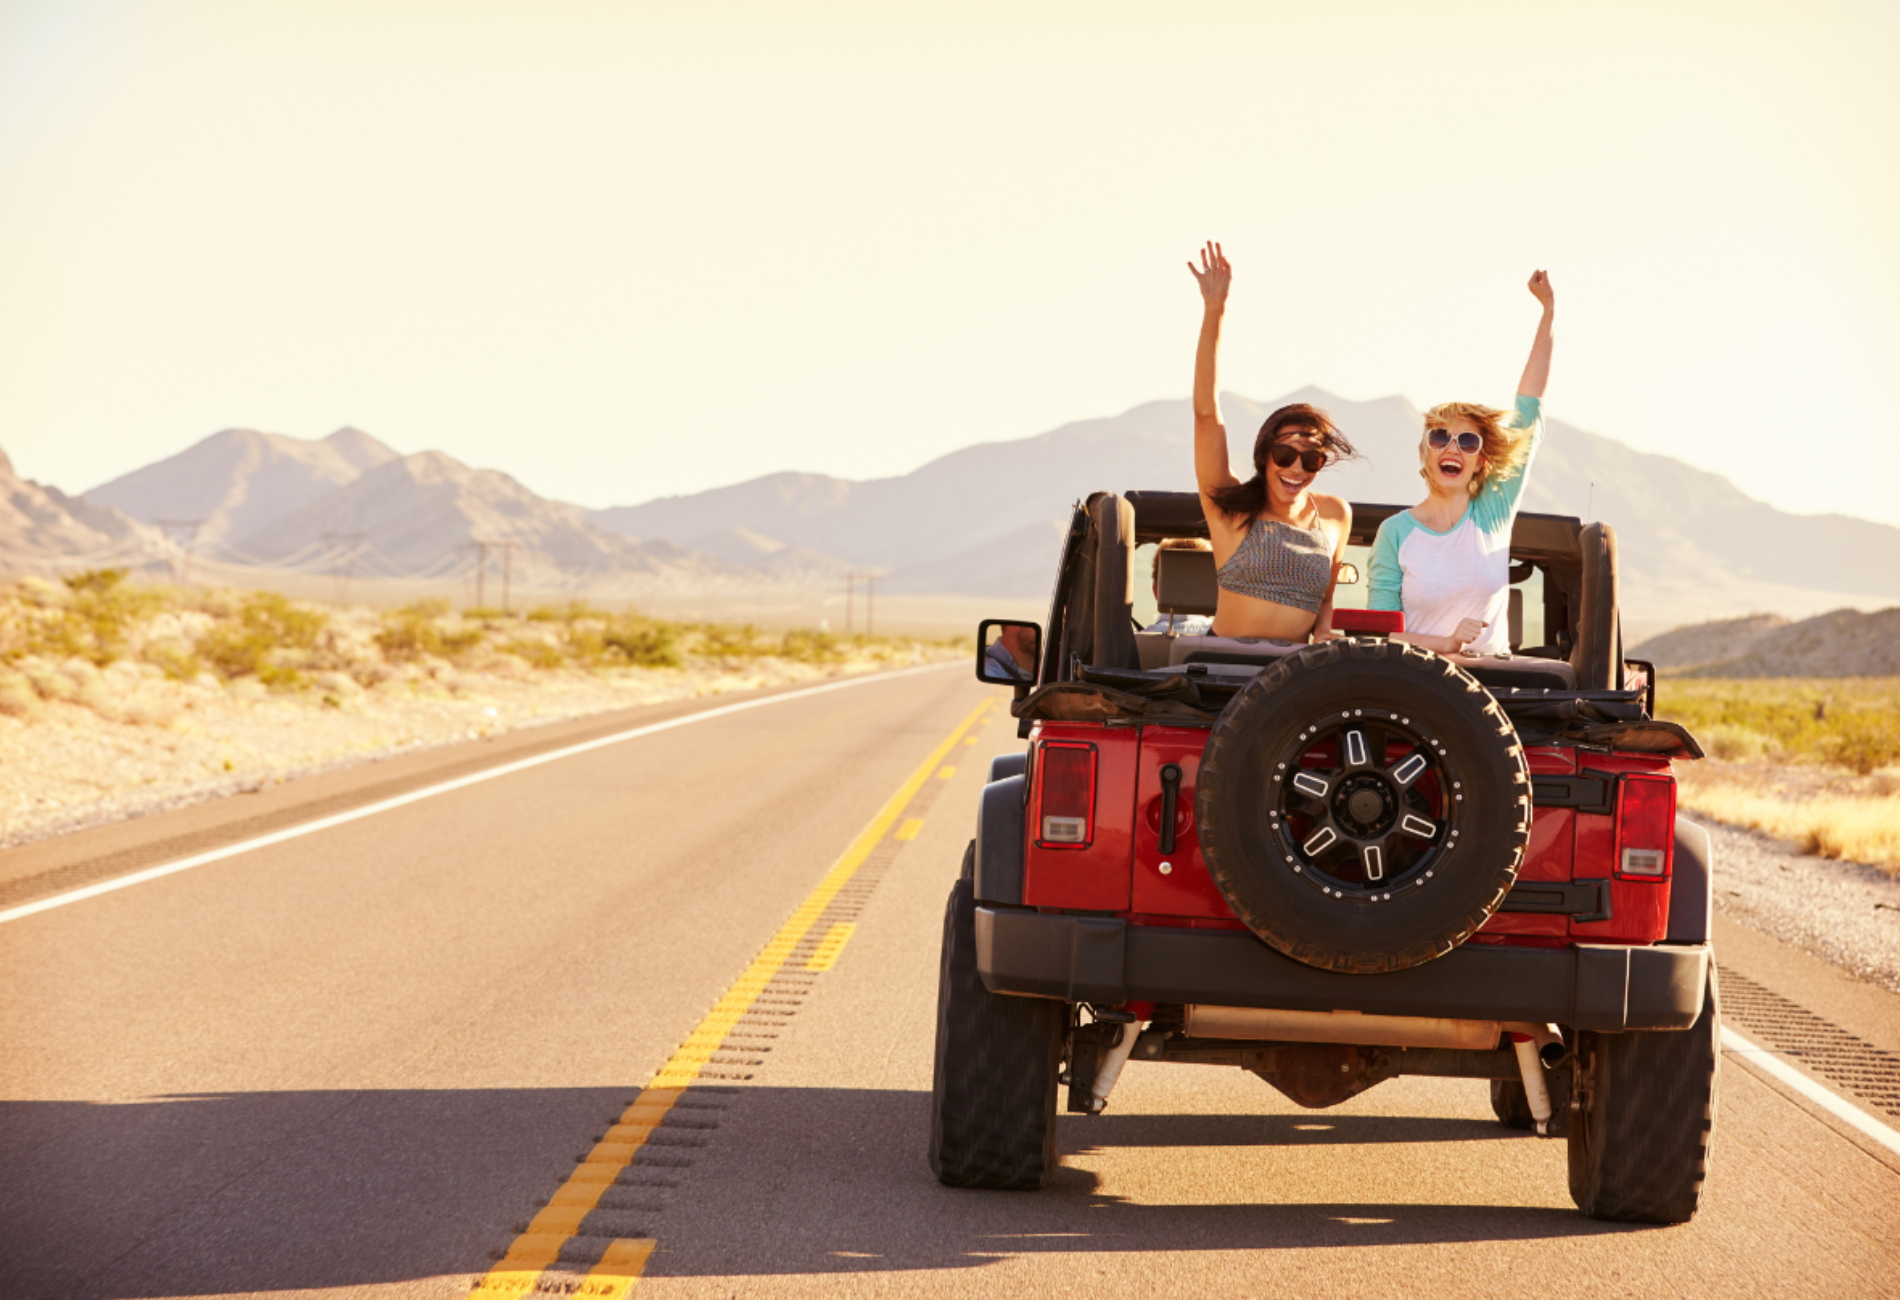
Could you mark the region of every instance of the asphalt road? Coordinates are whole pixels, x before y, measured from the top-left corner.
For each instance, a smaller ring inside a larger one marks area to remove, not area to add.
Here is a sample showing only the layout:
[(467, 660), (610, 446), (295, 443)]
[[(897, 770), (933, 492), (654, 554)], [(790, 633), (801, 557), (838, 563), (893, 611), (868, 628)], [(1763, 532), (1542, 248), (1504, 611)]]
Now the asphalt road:
[[(1711, 1187), (1697, 1221), (1670, 1229), (1602, 1225), (1577, 1216), (1566, 1195), (1563, 1144), (1517, 1135), (1492, 1122), (1481, 1084), (1401, 1078), (1330, 1111), (1305, 1112), (1240, 1070), (1131, 1063), (1105, 1116), (1063, 1120), (1063, 1171), (1039, 1194), (962, 1193), (938, 1187), (923, 1164), (939, 925), (990, 756), (1019, 746), (1000, 696), (952, 667), (791, 698), (558, 759), (0, 925), (0, 1296), (94, 1298), (269, 1294), (431, 1297), (507, 1293), (496, 1261), (556, 1253), (542, 1288), (570, 1295), (613, 1240), (641, 1244), (637, 1295), (1416, 1295), (1420, 1294), (1869, 1295), (1900, 1293), (1900, 1158), (1731, 1054), (1725, 1063)], [(405, 759), (0, 854), (0, 908), (344, 811), (568, 743), (709, 707), (679, 705)], [(1754, 932), (1726, 925), (1717, 938), (1724, 968), (1885, 1052), (1900, 1052), (1900, 1002)], [(618, 1149), (618, 1174), (570, 1232), (547, 1235), (589, 1164)], [(656, 1070), (697, 1071), (685, 1093), (641, 1092)], [(712, 1021), (735, 1027), (714, 1052), (689, 1036)]]

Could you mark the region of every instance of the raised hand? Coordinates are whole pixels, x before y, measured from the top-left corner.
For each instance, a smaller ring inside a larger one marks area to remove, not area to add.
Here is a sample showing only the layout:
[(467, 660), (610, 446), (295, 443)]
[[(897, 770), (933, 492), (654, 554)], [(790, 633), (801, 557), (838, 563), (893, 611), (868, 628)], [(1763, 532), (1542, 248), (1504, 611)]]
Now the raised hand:
[(1554, 306), (1554, 289), (1545, 270), (1537, 270), (1532, 275), (1527, 286), (1530, 291), (1547, 310)]
[(1223, 305), (1228, 294), (1232, 275), (1231, 267), (1218, 243), (1209, 241), (1200, 252), (1200, 267), (1191, 260), (1187, 266), (1196, 279), (1205, 303), (1210, 306)]

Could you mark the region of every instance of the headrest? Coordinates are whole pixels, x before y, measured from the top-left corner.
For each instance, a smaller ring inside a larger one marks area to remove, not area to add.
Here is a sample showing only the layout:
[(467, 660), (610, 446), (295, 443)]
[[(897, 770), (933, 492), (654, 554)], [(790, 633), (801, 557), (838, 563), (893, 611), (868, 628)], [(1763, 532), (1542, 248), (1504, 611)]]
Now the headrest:
[(1212, 551), (1165, 549), (1156, 552), (1157, 596), (1159, 612), (1166, 614), (1212, 614), (1216, 612), (1217, 596), (1216, 568)]

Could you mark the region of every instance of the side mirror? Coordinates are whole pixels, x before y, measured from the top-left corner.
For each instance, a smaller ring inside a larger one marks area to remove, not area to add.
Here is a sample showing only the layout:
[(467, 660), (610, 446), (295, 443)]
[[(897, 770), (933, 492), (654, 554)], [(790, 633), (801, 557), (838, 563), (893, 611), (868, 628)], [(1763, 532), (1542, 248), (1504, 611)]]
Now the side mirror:
[(1342, 562), (1339, 567), (1337, 581), (1338, 585), (1355, 585), (1360, 581), (1361, 575), (1360, 571), (1356, 564), (1349, 562)]
[(1038, 676), (1040, 657), (1040, 626), (1034, 623), (1005, 620), (984, 620), (978, 625), (976, 677), (985, 683), (1024, 687), (1033, 686)]

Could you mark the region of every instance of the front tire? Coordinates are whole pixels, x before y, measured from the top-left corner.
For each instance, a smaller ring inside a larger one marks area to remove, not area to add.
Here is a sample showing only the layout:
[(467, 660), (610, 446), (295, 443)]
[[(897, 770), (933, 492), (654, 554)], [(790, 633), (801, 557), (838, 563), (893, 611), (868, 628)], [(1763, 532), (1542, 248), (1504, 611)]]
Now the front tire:
[(1573, 1114), (1568, 1146), (1570, 1190), (1576, 1205), (1589, 1217), (1616, 1221), (1682, 1223), (1695, 1216), (1707, 1176), (1719, 1079), (1721, 1021), (1715, 974), (1711, 968), (1701, 1016), (1689, 1030), (1579, 1035), (1579, 1078), (1589, 1077), (1584, 1105)]
[(974, 891), (967, 872), (953, 887), (946, 907), (941, 964), (928, 1164), (939, 1180), (947, 1186), (998, 1189), (1039, 1188), (1058, 1165), (1055, 1141), (1058, 1078), (1067, 1007), (1054, 1000), (993, 994), (983, 983), (976, 969)]

